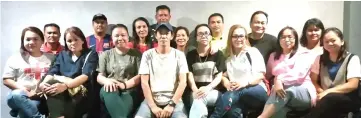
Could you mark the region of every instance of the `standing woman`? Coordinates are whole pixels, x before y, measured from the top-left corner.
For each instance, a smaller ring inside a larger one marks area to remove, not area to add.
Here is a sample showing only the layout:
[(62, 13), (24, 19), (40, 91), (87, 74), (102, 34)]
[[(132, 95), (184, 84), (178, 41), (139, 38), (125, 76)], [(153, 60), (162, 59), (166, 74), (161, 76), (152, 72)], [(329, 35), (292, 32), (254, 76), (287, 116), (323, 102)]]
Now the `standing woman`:
[(323, 24), (321, 20), (316, 18), (312, 18), (308, 20), (307, 20), (304, 25), (302, 32), (302, 37), (301, 35), (300, 41), (302, 48), (299, 49), (303, 49), (307, 51), (311, 51), (315, 53), (316, 55), (320, 55), (323, 53), (323, 49), (320, 44), (321, 44), (320, 41), (322, 33), (325, 29)]
[(150, 27), (149, 23), (147, 19), (143, 17), (138, 17), (138, 18), (134, 20), (132, 25), (133, 29), (132, 33), (134, 38), (133, 41), (128, 43), (128, 46), (131, 48), (133, 48), (141, 52), (142, 53), (149, 49), (156, 47), (157, 47), (158, 44), (157, 41), (152, 41), (151, 35), (149, 30), (150, 28), (148, 27)]
[(99, 84), (104, 85), (100, 92), (101, 99), (105, 104), (107, 110), (112, 118), (133, 118), (132, 114), (134, 114), (139, 105), (142, 100), (140, 96), (142, 94), (140, 90), (140, 86), (138, 86), (140, 82), (140, 76), (137, 74), (140, 63), (141, 53), (137, 50), (126, 47), (129, 39), (128, 30), (126, 26), (122, 24), (116, 24), (111, 30), (111, 35), (115, 45), (115, 48), (104, 52), (100, 57), (99, 62), (99, 72), (97, 80)]
[(256, 47), (250, 47), (246, 30), (243, 26), (239, 25), (233, 25), (230, 29), (226, 49), (226, 72), (223, 73), (223, 77), (228, 78), (223, 80), (223, 85), (227, 88), (227, 92), (225, 92), (217, 103), (215, 110), (210, 118), (221, 118), (225, 116), (234, 118), (238, 117), (242, 117), (242, 112), (245, 113), (250, 110), (259, 112), (262, 111), (264, 105), (268, 97), (267, 92), (267, 88), (264, 82), (266, 70), (263, 57)]
[[(49, 71), (47, 75), (40, 85), (40, 89), (48, 95), (47, 103), (51, 118), (79, 118), (85, 113), (87, 108), (86, 99), (83, 95), (89, 94), (85, 92), (91, 78), (92, 74), (97, 67), (98, 63), (98, 56), (96, 52), (88, 48), (87, 44), (86, 39), (82, 31), (77, 27), (71, 27), (65, 30), (64, 36), (65, 48), (57, 57), (55, 62)], [(79, 100), (78, 95), (74, 95), (74, 91), (80, 90), (76, 92), (82, 96)]]
[(358, 56), (351, 53), (346, 50), (346, 43), (343, 36), (342, 32), (337, 28), (332, 27), (325, 30), (322, 35), (321, 41), (323, 45), (324, 49), (324, 53), (320, 56), (318, 56), (315, 62), (312, 67), (311, 78), (313, 83), (316, 88), (317, 92), (317, 99), (318, 99), (316, 107), (312, 109), (310, 115), (309, 113), (309, 118), (334, 118), (345, 117), (349, 112), (358, 111), (360, 108), (360, 98), (358, 95), (358, 91), (359, 81), (361, 77), (360, 60)]
[(43, 34), (41, 30), (35, 27), (28, 27), (23, 30), (21, 36), (21, 44), (20, 51), (12, 55), (8, 60), (5, 65), (4, 72), (2, 76), (3, 80), (3, 84), (8, 87), (11, 91), (7, 97), (7, 105), (11, 108), (10, 115), (17, 118), (18, 114), (20, 118), (41, 118), (41, 114), (39, 113), (38, 106), (42, 99), (36, 93), (38, 83), (41, 79), (47, 72), (50, 66), (52, 61), (55, 57), (51, 54), (41, 52), (40, 49), (44, 42), (44, 38)]
[(190, 45), (188, 45), (189, 37), (189, 31), (186, 27), (180, 26), (176, 28), (175, 32), (175, 36), (173, 40), (176, 42), (176, 49), (177, 49), (185, 53), (186, 54), (190, 51), (196, 49), (194, 46)]
[(215, 54), (211, 54), (211, 47), (210, 43), (212, 36), (210, 29), (207, 24), (201, 24), (196, 26), (195, 30), (196, 32), (196, 37), (198, 44), (197, 49), (191, 51), (186, 55), (187, 59), (188, 67), (190, 72), (190, 76), (188, 78), (188, 83), (193, 93), (189, 96), (193, 96), (190, 101), (194, 102), (190, 102), (191, 106), (189, 116), (191, 118), (202, 118), (208, 116), (208, 111), (207, 107), (210, 106), (214, 107), (217, 100), (221, 94), (216, 88), (220, 84), (221, 80), (225, 67), (224, 61), (225, 61), (223, 53), (219, 49)]
[(309, 76), (311, 66), (314, 61), (314, 58), (309, 58), (313, 56), (307, 51), (298, 51), (298, 35), (295, 29), (287, 26), (279, 32), (278, 37), (276, 52), (272, 53), (271, 54), (267, 64), (267, 73), (275, 76), (274, 81), (275, 82), (270, 96), (266, 103), (262, 113), (258, 118), (270, 118), (271, 116), (274, 118), (286, 118), (287, 113), (292, 110), (303, 111), (311, 108), (312, 105), (315, 105), (316, 95), (316, 91)]

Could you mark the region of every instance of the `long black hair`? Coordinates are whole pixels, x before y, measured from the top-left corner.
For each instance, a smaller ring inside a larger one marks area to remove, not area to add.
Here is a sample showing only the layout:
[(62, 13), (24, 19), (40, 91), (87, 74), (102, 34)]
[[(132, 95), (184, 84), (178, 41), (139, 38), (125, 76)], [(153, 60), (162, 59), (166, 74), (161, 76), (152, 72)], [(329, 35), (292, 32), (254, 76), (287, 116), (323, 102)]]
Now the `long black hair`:
[[(321, 39), (321, 43), (323, 46), (323, 40), (325, 39), (323, 39), (326, 34), (330, 32), (334, 32), (340, 39), (340, 40), (345, 41), (343, 34), (341, 30), (335, 27), (330, 27), (332, 28), (327, 28), (322, 34)], [(341, 61), (346, 58), (347, 54), (346, 45), (347, 47), (346, 42), (345, 42), (344, 43), (341, 47), (338, 53), (337, 59), (336, 63), (337, 62)], [(330, 56), (329, 58), (330, 53), (326, 50), (325, 49), (324, 47), (323, 49), (323, 54), (321, 56), (321, 62), (325, 65), (329, 64), (330, 62), (331, 64)]]
[(295, 43), (293, 48), (290, 54), (290, 55), (289, 59), (290, 58), (297, 52), (298, 48), (298, 36), (297, 31), (293, 28), (289, 26), (287, 26), (282, 29), (281, 30), (279, 33), (277, 38), (278, 38), (276, 46), (277, 46), (275, 53), (274, 59), (277, 60), (278, 60), (283, 52), (283, 50), (280, 44), (280, 41), (284, 31), (288, 29), (291, 30), (293, 35), (294, 35), (295, 39)]
[(153, 42), (151, 38), (151, 29), (149, 23), (147, 19), (143, 17), (139, 17), (135, 19), (132, 24), (132, 35), (134, 39), (133, 42), (133, 48), (135, 48), (136, 49), (140, 41), (140, 39), (138, 35), (137, 35), (135, 23), (138, 21), (142, 21), (145, 22), (148, 28), (148, 33), (145, 39), (145, 43), (147, 44), (148, 48), (153, 48), (154, 46), (153, 47)]
[(300, 42), (303, 47), (307, 47), (308, 40), (306, 34), (307, 36), (307, 28), (312, 25), (316, 26), (316, 27), (321, 29), (321, 33), (324, 32), (325, 29), (323, 24), (322, 21), (316, 18), (312, 18), (308, 20), (307, 20), (304, 25), (302, 32), (302, 35), (300, 39)]

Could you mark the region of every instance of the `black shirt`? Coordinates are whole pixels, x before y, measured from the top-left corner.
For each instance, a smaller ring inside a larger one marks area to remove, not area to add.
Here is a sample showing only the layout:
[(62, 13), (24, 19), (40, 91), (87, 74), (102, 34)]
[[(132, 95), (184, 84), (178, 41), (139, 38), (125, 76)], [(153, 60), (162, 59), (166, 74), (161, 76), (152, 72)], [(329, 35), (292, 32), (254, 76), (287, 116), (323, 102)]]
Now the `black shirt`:
[(275, 51), (277, 47), (277, 38), (275, 36), (265, 33), (262, 38), (263, 39), (255, 40), (250, 37), (251, 33), (249, 35), (249, 40), (250, 44), (252, 47), (256, 47), (259, 50), (263, 57), (266, 65), (267, 63), (267, 62), (271, 53)]

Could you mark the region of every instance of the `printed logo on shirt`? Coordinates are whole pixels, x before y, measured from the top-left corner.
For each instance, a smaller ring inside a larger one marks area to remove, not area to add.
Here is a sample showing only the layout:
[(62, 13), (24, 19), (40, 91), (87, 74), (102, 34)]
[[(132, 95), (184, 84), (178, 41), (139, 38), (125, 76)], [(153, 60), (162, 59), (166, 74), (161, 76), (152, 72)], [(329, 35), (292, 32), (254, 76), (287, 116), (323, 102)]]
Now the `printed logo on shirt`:
[(49, 68), (47, 67), (43, 68), (37, 67), (33, 68), (24, 68), (24, 74), (29, 77), (32, 78), (37, 79), (35, 80), (40, 80), (43, 75), (48, 72)]

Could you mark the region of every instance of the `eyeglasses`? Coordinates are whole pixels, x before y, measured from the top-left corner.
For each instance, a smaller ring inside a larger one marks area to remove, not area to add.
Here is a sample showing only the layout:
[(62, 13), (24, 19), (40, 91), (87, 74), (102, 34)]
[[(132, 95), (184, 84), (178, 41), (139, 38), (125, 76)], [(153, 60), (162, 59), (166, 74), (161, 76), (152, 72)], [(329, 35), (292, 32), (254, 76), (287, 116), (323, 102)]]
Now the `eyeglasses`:
[(243, 35), (232, 35), (231, 37), (237, 39), (246, 37)]
[(198, 31), (197, 36), (201, 37), (205, 36), (209, 36), (211, 34), (207, 32), (199, 32)]

